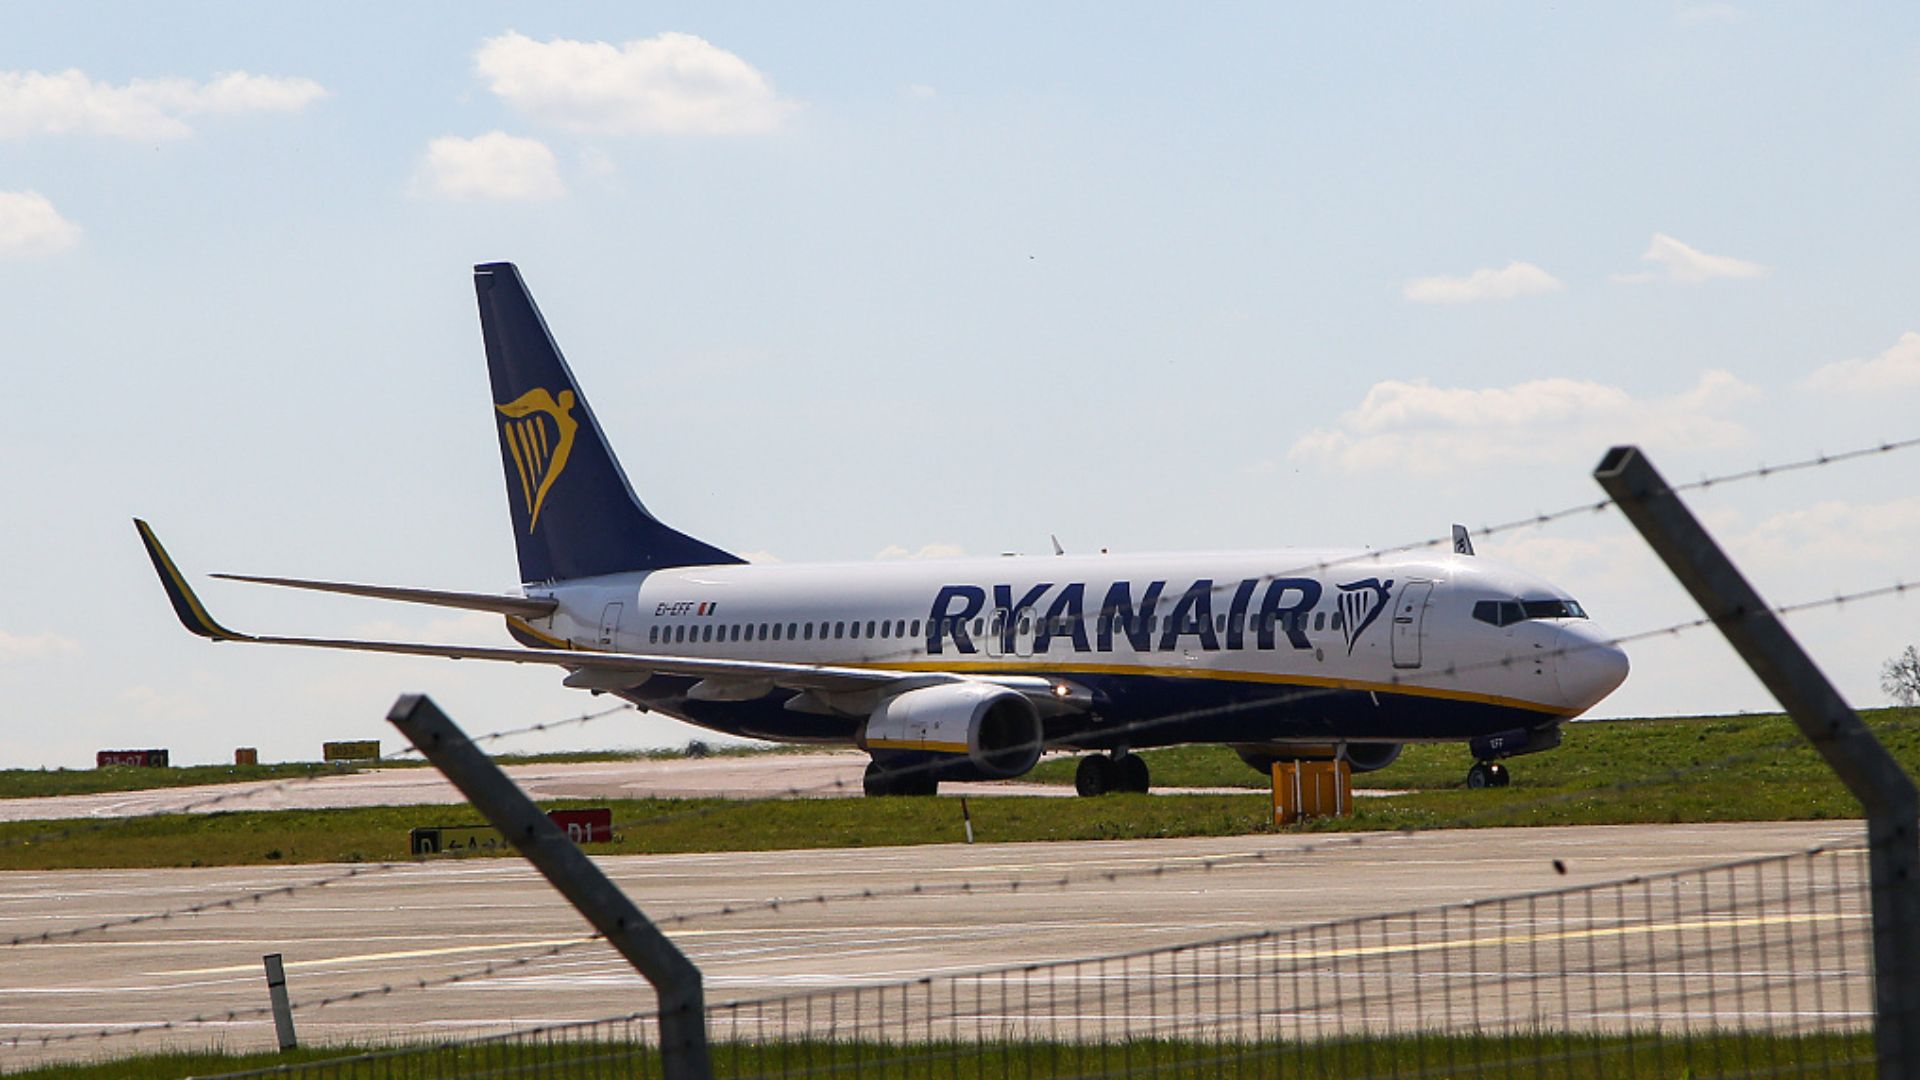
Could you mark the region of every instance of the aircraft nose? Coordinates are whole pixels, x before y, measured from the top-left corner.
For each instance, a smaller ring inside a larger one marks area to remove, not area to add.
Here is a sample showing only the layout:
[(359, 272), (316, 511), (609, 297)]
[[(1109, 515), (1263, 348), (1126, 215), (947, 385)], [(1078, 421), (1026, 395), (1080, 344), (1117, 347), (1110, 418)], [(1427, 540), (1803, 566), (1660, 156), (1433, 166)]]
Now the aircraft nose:
[(1567, 705), (1579, 711), (1590, 709), (1623, 683), (1629, 672), (1630, 666), (1626, 653), (1598, 627), (1590, 623), (1563, 626), (1561, 636), (1561, 652), (1556, 666), (1558, 681)]

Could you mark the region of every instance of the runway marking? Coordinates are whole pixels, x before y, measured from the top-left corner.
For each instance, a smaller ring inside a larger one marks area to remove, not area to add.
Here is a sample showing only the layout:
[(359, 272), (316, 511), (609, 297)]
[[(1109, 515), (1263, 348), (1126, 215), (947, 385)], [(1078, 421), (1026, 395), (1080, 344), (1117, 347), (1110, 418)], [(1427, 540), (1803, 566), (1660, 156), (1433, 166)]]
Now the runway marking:
[(1276, 959), (1302, 960), (1394, 955), (1499, 945), (1527, 944), (1644, 936), (1663, 932), (1678, 933), (1693, 930), (1714, 930), (1787, 924), (1871, 920), (1870, 912), (1824, 914), (1802, 914), (1732, 918), (1710, 918), (1641, 925), (1509, 934), (1432, 942), (1409, 942), (1405, 944), (1300, 950), (1281, 954)]
[[(287, 970), (299, 970), (387, 960), (416, 959), (447, 955), (467, 954), (490, 951), (549, 948), (565, 944), (584, 943), (587, 939), (580, 937), (557, 939), (533, 940), (476, 945), (445, 946), (433, 948), (353, 955), (316, 960), (288, 961), (284, 965)], [(184, 970), (166, 973), (176, 975), (207, 975), (258, 971), (259, 963)]]

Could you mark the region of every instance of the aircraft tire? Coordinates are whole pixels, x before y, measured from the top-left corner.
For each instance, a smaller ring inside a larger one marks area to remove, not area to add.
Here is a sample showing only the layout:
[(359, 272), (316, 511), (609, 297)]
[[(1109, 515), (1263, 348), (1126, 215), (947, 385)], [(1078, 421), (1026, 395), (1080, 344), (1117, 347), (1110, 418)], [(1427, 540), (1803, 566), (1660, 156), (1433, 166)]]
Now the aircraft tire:
[(1507, 787), (1511, 781), (1511, 774), (1504, 766), (1496, 762), (1478, 762), (1468, 771), (1467, 786), (1472, 789)]
[(1085, 797), (1093, 797), (1106, 794), (1116, 788), (1116, 770), (1111, 759), (1105, 755), (1093, 754), (1083, 758), (1076, 769), (1075, 778), (1075, 788), (1078, 794)]
[(1149, 768), (1145, 760), (1136, 754), (1129, 754), (1114, 761), (1114, 771), (1117, 775), (1116, 790), (1144, 794), (1150, 790), (1151, 780)]
[(863, 794), (868, 797), (881, 797), (896, 794), (896, 779), (893, 774), (881, 768), (877, 762), (870, 761), (866, 767), (863, 777)]

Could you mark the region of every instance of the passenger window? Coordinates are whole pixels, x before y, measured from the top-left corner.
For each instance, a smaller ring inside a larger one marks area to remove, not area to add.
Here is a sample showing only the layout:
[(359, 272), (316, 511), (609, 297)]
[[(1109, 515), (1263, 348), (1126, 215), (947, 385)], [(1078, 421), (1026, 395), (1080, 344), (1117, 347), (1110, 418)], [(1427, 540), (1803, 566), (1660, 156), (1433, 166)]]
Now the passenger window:
[(659, 632), (659, 628), (657, 625), (650, 628), (649, 637), (649, 643), (653, 644), (658, 642)]
[(740, 641), (742, 627), (738, 624), (734, 624), (730, 632), (730, 640), (735, 642)]
[(710, 643), (713, 639), (714, 627), (709, 623), (704, 629), (702, 640)]
[(804, 635), (805, 640), (812, 640), (814, 627), (812, 623), (810, 622), (805, 624)]
[(844, 623), (836, 622), (834, 625), (834, 638), (839, 639), (844, 638)]
[(1326, 620), (1326, 616), (1325, 612), (1316, 612), (1314, 616), (1314, 629), (1317, 631), (1324, 629)]
[(1342, 630), (1344, 626), (1344, 614), (1340, 611), (1336, 610), (1333, 614), (1331, 625), (1332, 629), (1337, 630)]
[(775, 623), (772, 627), (772, 640), (777, 641), (782, 640), (782, 624)]
[(920, 631), (921, 623), (917, 618), (911, 622), (908, 636), (915, 637), (920, 637)]
[(875, 636), (875, 622), (870, 620), (866, 625), (866, 632), (865, 636), (870, 639)]
[(686, 636), (686, 628), (683, 624), (674, 628), (675, 643), (684, 643)]
[(1031, 624), (1028, 616), (1023, 615), (1019, 618), (1017, 633), (1024, 634), (1029, 632)]
[(973, 621), (973, 636), (978, 637), (984, 633), (984, 620), (976, 617)]
[(888, 639), (891, 635), (892, 624), (889, 620), (879, 622), (879, 636), (883, 639)]
[(849, 624), (849, 631), (848, 636), (856, 639), (861, 636), (860, 629), (860, 623), (856, 621)]

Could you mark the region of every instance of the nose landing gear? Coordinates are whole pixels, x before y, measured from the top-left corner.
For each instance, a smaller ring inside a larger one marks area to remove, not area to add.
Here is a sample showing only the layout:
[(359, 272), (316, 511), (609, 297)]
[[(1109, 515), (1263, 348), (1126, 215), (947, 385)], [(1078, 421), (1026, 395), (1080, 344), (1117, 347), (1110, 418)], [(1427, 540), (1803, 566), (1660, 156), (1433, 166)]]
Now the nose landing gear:
[(1509, 772), (1504, 766), (1496, 762), (1481, 761), (1470, 767), (1467, 776), (1467, 788), (1474, 789), (1509, 786), (1511, 778)]
[(1075, 789), (1079, 795), (1090, 797), (1117, 791), (1124, 792), (1145, 793), (1150, 790), (1150, 772), (1146, 762), (1136, 754), (1123, 753), (1114, 756), (1095, 754), (1081, 759), (1075, 775)]

